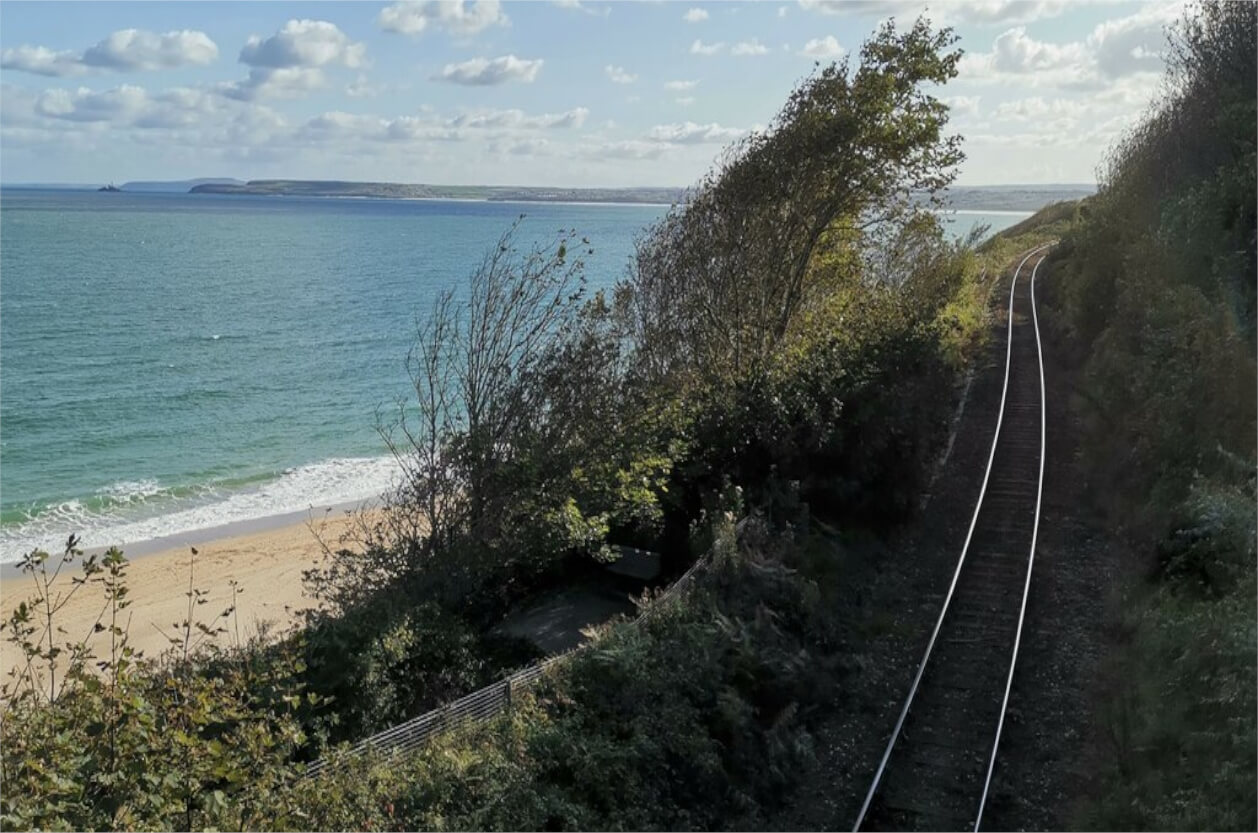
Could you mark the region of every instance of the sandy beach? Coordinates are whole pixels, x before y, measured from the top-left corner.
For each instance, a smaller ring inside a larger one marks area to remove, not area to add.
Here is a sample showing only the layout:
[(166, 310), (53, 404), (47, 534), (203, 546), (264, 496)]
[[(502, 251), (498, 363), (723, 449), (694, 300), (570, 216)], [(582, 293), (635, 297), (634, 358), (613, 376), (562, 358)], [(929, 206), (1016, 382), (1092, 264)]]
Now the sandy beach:
[[(186, 618), (190, 565), (193, 587), (206, 592), (207, 604), (198, 607), (198, 617), (204, 621), (212, 619), (231, 605), (233, 580), (243, 590), (238, 596), (237, 619), (224, 622), (230, 632), (218, 638), (230, 644), (238, 624), (242, 640), (257, 633), (262, 624), (283, 628), (299, 621), (301, 612), (316, 605), (303, 591), (302, 572), (319, 562), (322, 553), (316, 534), (334, 543), (352, 522), (345, 512), (336, 512), (320, 518), (195, 543), (198, 554), (193, 557), (188, 546), (149, 553), (131, 560), (127, 570), (131, 644), (149, 656), (156, 656), (169, 646), (167, 635)], [(78, 639), (91, 633), (104, 604), (101, 586), (91, 583), (78, 590), (56, 617), (70, 638)], [(35, 585), (31, 577), (4, 577), (0, 582), (0, 609), (5, 620), (20, 602), (33, 596)], [(13, 645), (5, 641), (0, 642), (0, 679), (6, 680), (20, 657)], [(53, 589), (68, 593), (75, 570), (64, 570)]]

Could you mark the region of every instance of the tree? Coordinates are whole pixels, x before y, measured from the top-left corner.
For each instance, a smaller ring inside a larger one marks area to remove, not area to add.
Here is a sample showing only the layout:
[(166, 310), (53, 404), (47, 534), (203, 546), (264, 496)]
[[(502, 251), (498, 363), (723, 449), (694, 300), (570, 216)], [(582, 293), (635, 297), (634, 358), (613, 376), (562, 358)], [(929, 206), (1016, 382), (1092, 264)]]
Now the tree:
[(926, 89), (954, 77), (960, 51), (947, 51), (956, 39), (950, 29), (935, 31), (921, 18), (904, 34), (890, 21), (861, 49), (859, 66), (852, 68), (847, 59), (821, 69), (797, 88), (771, 125), (731, 146), (720, 163), (690, 194), (687, 204), (675, 207), (638, 246), (636, 268), (627, 285), (628, 323), (640, 354), (640, 366), (649, 376), (711, 379), (760, 372), (799, 312), (821, 289), (809, 280), (811, 259), (824, 236), (894, 225), (914, 212), (919, 191), (932, 196), (951, 182), (961, 158), (960, 137), (943, 135), (949, 109)]

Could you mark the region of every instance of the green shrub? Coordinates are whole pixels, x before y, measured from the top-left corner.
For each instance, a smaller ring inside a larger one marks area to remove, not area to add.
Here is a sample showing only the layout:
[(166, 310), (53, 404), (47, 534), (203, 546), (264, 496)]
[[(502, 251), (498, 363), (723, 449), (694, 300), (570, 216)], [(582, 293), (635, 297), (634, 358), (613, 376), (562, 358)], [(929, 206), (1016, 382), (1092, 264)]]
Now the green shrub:
[[(226, 651), (196, 647), (203, 637), (217, 634), (230, 610), (204, 621), (197, 618), (205, 597), (190, 588), (187, 618), (172, 636), (172, 651), (160, 658), (143, 659), (128, 645), (126, 560), (117, 549), (83, 560), (81, 577), (61, 573), (67, 564), (82, 556), (70, 539), (62, 566), (49, 570), (47, 553), (34, 552), (23, 562), (39, 589), (35, 597), (19, 605), (5, 625), (7, 640), (31, 663), (0, 696), (0, 824), (8, 829), (240, 829), (294, 826), (293, 806), (285, 799), (297, 773), (289, 759), (305, 740), (296, 713), (301, 704), (317, 702), (301, 689), (302, 661), (290, 652), (272, 653), (263, 663), (255, 646), (242, 645)], [(96, 658), (84, 643), (64, 642), (55, 616), (63, 601), (88, 583), (104, 586), (106, 604), (96, 627), (108, 636), (108, 654)]]
[(815, 760), (808, 724), (839, 681), (832, 653), (834, 626), (815, 585), (786, 565), (797, 557), (794, 544), (753, 530), (737, 548), (728, 528), (718, 534), (716, 555), (685, 598), (666, 602), (639, 624), (609, 626), (598, 643), (555, 670), (530, 695), (517, 697), (512, 714), (445, 736), (397, 762), (361, 762), (298, 788), (293, 802), (305, 807), (314, 826), (337, 828), (374, 824), (407, 829), (705, 829), (752, 826), (771, 816)]

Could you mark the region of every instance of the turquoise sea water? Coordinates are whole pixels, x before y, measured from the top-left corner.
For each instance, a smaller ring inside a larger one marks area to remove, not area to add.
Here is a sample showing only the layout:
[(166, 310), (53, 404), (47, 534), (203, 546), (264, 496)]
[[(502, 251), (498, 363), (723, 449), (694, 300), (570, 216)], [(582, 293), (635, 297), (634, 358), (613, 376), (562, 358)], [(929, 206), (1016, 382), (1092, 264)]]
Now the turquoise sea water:
[[(559, 228), (574, 228), (594, 245), (587, 272), (592, 288), (609, 286), (625, 274), (635, 236), (666, 209), (654, 206), (319, 199), (7, 190), (0, 192), (0, 561), (9, 562), (35, 546), (56, 547), (73, 531), (92, 546), (129, 543), (239, 521), (372, 497), (388, 487), (395, 469), (375, 429), (377, 407), (388, 411), (408, 391), (404, 361), (416, 324), (439, 289), (460, 284), (490, 245), (524, 212), (518, 243), (549, 240)], [(1001, 229), (1027, 215), (957, 214), (951, 227), (960, 234), (979, 221)]]

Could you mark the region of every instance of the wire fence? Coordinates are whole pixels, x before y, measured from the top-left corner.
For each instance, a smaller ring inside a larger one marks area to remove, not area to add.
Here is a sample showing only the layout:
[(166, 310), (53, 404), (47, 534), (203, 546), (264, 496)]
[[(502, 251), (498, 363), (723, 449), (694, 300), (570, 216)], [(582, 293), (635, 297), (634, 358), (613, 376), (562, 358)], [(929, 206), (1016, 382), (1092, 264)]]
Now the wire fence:
[[(553, 656), (449, 703), (364, 739), (347, 748), (325, 756), (309, 764), (303, 777), (312, 778), (335, 769), (345, 763), (373, 752), (397, 755), (403, 755), (424, 745), (432, 738), (470, 723), (486, 721), (508, 710), (515, 694), (530, 687), (548, 671), (593, 644), (588, 642), (565, 653)], [(695, 575), (709, 560), (704, 556), (697, 560), (680, 578), (644, 607), (634, 621), (635, 625), (651, 615), (662, 603), (679, 596), (693, 581)]]

